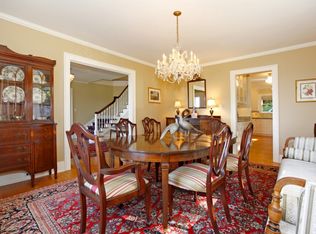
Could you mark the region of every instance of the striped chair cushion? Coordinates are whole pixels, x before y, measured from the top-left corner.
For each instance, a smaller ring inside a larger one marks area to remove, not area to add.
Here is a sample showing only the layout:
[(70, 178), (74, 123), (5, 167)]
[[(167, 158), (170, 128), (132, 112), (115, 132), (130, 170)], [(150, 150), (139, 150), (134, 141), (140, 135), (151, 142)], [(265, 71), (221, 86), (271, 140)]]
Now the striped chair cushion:
[[(206, 192), (206, 188), (207, 172), (209, 168), (209, 165), (207, 165), (199, 163), (193, 163), (183, 166), (182, 166), (173, 171), (169, 174), (169, 184), (183, 189), (192, 191), (201, 192)], [(213, 180), (217, 177), (215, 177), (211, 179)]]
[[(104, 175), (104, 186), (106, 193), (106, 198), (108, 199), (121, 195), (134, 191), (138, 189), (137, 185), (137, 181), (134, 173), (123, 173), (125, 174), (108, 175)], [(85, 188), (86, 187), (96, 194), (99, 195), (99, 190), (97, 186), (93, 185), (86, 181), (84, 184)], [(148, 180), (144, 178), (146, 185), (148, 182)]]
[(295, 137), (293, 146), (291, 147), (287, 147), (285, 150), (285, 157), (293, 159), (302, 160), (309, 162), (312, 162), (316, 163), (316, 138), (314, 137)]
[(227, 158), (227, 163), (226, 170), (229, 171), (238, 171), (238, 157), (235, 155), (229, 154)]

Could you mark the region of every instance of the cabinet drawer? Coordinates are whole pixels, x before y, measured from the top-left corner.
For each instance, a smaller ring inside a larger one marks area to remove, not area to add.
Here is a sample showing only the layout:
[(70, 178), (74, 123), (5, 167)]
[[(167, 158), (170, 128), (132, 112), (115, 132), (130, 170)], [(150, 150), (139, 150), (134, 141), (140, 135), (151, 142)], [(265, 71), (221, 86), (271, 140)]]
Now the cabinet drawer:
[(1, 128), (0, 131), (0, 145), (9, 144), (19, 144), (28, 143), (30, 140), (30, 129), (28, 128), (13, 128), (15, 129), (9, 128), (11, 129), (5, 128), (6, 129)]
[(0, 167), (0, 171), (6, 171), (11, 170), (17, 168), (25, 167), (29, 167), (31, 159), (31, 149), (30, 145), (20, 145), (16, 146), (10, 145), (12, 146), (1, 146), (0, 149), (0, 160), (1, 164)]
[(52, 140), (54, 135), (53, 127), (55, 127), (52, 125), (46, 125), (48, 126), (44, 126), (33, 128), (34, 138), (34, 140)]

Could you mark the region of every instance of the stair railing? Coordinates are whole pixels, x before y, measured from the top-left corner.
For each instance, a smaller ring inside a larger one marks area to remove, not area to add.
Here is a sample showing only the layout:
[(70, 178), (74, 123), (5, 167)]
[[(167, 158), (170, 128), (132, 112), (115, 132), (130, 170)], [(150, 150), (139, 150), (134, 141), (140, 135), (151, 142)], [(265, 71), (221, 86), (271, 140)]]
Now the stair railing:
[(113, 121), (114, 121), (118, 118), (120, 113), (127, 107), (128, 103), (128, 86), (126, 86), (119, 96), (114, 97), (112, 102), (107, 105), (100, 110), (95, 112), (94, 119), (94, 135), (98, 135), (101, 129), (104, 129), (111, 125)]

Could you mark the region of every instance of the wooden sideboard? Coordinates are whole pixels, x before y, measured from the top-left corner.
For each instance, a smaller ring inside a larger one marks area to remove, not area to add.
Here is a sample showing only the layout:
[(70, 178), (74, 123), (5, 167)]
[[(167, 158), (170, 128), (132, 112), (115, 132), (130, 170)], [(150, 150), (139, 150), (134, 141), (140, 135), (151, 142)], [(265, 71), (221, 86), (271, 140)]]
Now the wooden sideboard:
[[(207, 135), (209, 132), (209, 123), (211, 119), (211, 116), (205, 115), (199, 115), (198, 118), (185, 118), (185, 120), (189, 122), (196, 128), (206, 133)], [(166, 117), (166, 126), (168, 126), (170, 124), (175, 122), (175, 117)], [(213, 118), (220, 120), (221, 120), (221, 116), (213, 116)]]

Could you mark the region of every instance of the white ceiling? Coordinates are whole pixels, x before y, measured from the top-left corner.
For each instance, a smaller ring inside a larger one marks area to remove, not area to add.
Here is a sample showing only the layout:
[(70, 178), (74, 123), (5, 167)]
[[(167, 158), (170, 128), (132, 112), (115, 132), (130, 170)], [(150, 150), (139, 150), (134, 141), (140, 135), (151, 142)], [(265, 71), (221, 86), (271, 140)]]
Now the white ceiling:
[(117, 86), (124, 86), (128, 85), (128, 77), (124, 74), (122, 74), (105, 70), (100, 69), (79, 64), (73, 63), (71, 63), (71, 73), (75, 75), (74, 83), (75, 82), (87, 83), (94, 84), (102, 85)]
[(180, 41), (184, 49), (194, 51), (200, 59), (201, 63), (212, 63), (233, 58), (311, 42), (314, 44), (316, 40), (316, 0), (310, 0), (222, 0), (218, 1), (212, 0), (135, 0), (131, 1), (121, 0), (53, 0), (1, 0), (1, 13), (0, 17), (13, 20), (12, 16), (23, 20), (94, 44), (115, 52), (152, 64), (156, 63), (157, 59), (161, 59), (162, 53), (169, 54), (176, 41), (175, 28), (175, 18), (172, 14), (174, 10), (182, 10), (182, 15), (179, 19)]

